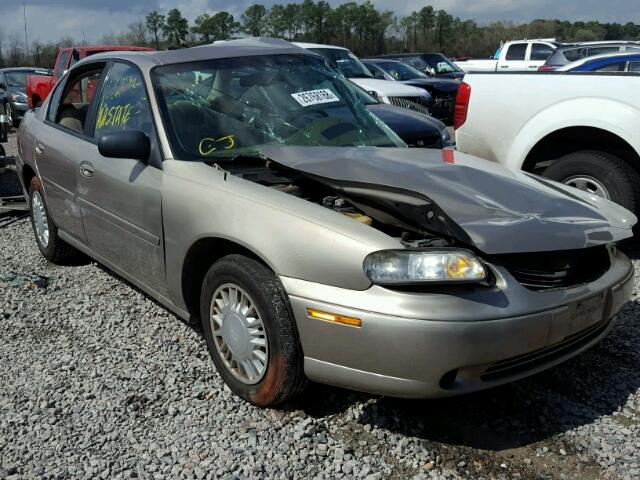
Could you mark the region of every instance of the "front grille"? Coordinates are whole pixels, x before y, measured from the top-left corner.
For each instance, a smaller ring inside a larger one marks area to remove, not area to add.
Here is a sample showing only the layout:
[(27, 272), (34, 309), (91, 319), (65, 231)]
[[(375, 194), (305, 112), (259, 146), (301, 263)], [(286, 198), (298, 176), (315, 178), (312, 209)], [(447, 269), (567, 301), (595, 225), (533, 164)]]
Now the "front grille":
[(389, 100), (392, 105), (405, 108), (429, 115), (430, 114), (429, 109), (428, 101), (423, 97), (389, 97)]
[(511, 377), (536, 368), (536, 367), (547, 364), (563, 357), (587, 345), (604, 333), (612, 320), (608, 319), (599, 322), (591, 326), (586, 329), (566, 337), (561, 341), (551, 346), (536, 351), (506, 359), (495, 363), (490, 366), (482, 373), (480, 377), (482, 381), (488, 382), (500, 380)]
[(539, 291), (570, 287), (591, 282), (603, 275), (610, 268), (610, 258), (606, 245), (582, 249), (546, 252), (499, 255), (490, 256), (488, 260), (497, 265), (503, 266), (520, 284), (529, 289)]

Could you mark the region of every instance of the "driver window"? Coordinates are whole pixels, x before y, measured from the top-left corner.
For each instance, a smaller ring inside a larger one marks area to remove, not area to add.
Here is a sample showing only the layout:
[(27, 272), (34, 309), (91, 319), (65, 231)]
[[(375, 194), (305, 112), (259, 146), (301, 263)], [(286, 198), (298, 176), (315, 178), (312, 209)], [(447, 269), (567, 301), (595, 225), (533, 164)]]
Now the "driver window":
[(153, 130), (150, 107), (142, 77), (137, 69), (127, 64), (121, 63), (115, 63), (105, 77), (103, 90), (100, 99), (95, 128), (96, 137), (112, 132), (138, 130), (143, 132), (151, 137)]
[(88, 111), (102, 72), (102, 68), (82, 73), (70, 79), (65, 86), (58, 109), (55, 116), (55, 123), (65, 128), (83, 134)]

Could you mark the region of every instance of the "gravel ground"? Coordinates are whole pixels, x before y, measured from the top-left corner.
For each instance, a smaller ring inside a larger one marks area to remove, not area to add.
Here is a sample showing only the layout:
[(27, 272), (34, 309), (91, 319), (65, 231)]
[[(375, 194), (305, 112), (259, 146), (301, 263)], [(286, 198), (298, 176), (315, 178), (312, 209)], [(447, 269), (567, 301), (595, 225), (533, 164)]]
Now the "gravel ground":
[(535, 377), (483, 393), (439, 401), (407, 401), (367, 395), (314, 384), (303, 397), (279, 410), (256, 409), (234, 397), (216, 374), (199, 331), (187, 325), (133, 287), (94, 263), (60, 268), (50, 264), (39, 255), (29, 222), (24, 219), (0, 231), (0, 479), (45, 478), (353, 478), (570, 479), (640, 479), (640, 368), (639, 277), (633, 300), (621, 311), (618, 324), (607, 339), (578, 358)]

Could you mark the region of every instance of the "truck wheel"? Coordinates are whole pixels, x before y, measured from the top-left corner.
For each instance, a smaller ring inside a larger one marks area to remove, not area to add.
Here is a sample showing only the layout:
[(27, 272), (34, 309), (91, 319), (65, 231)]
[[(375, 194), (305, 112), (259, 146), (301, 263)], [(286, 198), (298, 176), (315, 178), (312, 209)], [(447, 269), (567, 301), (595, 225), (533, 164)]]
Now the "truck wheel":
[(633, 212), (637, 212), (640, 206), (640, 175), (630, 166), (620, 158), (608, 153), (597, 151), (579, 151), (561, 157), (544, 171), (543, 176), (562, 183), (573, 186), (582, 190), (611, 200), (623, 206)]
[(81, 257), (81, 253), (73, 247), (62, 240), (58, 236), (58, 231), (49, 214), (42, 192), (41, 184), (38, 178), (34, 177), (31, 182), (29, 192), (29, 200), (31, 219), (38, 247), (44, 257), (54, 264), (66, 264), (73, 263)]
[(231, 254), (215, 262), (206, 274), (201, 291), (200, 307), (202, 326), (210, 355), (220, 375), (234, 393), (254, 405), (265, 407), (275, 406), (297, 395), (306, 384), (303, 368), (303, 355), (293, 315), (291, 311), (286, 293), (278, 278), (262, 264), (255, 260), (241, 255)]

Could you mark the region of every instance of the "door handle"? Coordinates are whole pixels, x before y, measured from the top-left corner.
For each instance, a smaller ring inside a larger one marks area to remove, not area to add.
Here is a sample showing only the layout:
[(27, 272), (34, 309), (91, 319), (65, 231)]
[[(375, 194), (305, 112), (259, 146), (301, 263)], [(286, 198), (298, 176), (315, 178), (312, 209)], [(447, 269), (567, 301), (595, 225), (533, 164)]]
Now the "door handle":
[(501, 65), (500, 68), (504, 68), (502, 69), (507, 68), (508, 68), (508, 65)]
[(35, 147), (35, 152), (40, 155), (44, 153), (44, 147), (41, 143), (37, 143)]
[(92, 164), (88, 162), (82, 162), (79, 167), (79, 170), (81, 174), (85, 177), (89, 178), (94, 176), (94, 168)]

